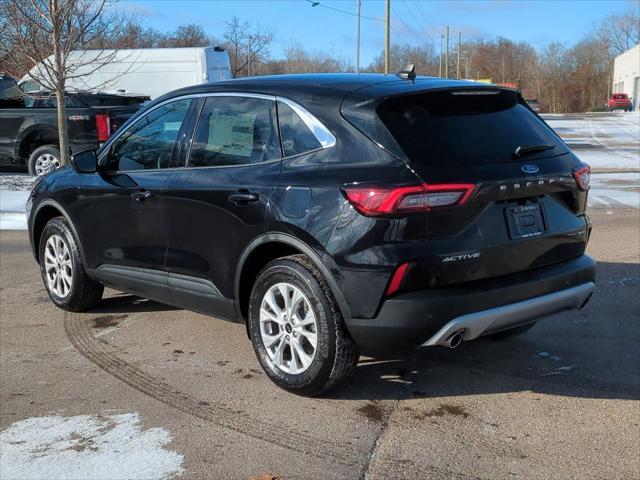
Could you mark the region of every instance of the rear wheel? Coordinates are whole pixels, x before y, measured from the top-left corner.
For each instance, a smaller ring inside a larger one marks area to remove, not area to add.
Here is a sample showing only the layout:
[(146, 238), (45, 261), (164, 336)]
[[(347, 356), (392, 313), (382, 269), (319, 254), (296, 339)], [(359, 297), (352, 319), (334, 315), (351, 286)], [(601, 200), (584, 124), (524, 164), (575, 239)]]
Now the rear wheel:
[(282, 388), (303, 395), (317, 395), (327, 391), (345, 380), (355, 367), (358, 357), (356, 346), (344, 327), (343, 320), (332, 294), (322, 275), (304, 255), (296, 255), (275, 260), (268, 264), (259, 275), (252, 290), (249, 308), (249, 330), (253, 346), (261, 366), (272, 381)]
[(60, 167), (61, 166), (60, 155), (60, 151), (57, 146), (51, 145), (47, 145), (36, 148), (30, 155), (28, 162), (28, 170), (31, 175), (43, 175)]
[(39, 251), (39, 257), (42, 277), (49, 296), (56, 305), (65, 310), (78, 312), (92, 307), (100, 301), (104, 289), (103, 285), (94, 281), (86, 274), (79, 250), (79, 244), (72, 231), (63, 217), (55, 217), (47, 223), (40, 238)]
[(528, 324), (494, 333), (486, 336), (493, 340), (505, 340), (517, 336), (524, 334), (536, 325), (536, 321)]

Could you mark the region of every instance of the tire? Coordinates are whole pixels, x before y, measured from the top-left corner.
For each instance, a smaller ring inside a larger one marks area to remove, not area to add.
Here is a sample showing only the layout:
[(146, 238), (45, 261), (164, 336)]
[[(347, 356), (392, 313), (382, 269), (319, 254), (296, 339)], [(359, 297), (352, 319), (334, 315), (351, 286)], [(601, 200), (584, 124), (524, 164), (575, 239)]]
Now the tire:
[(30, 154), (28, 161), (28, 170), (31, 175), (38, 176), (43, 175), (54, 169), (59, 168), (61, 164), (60, 161), (61, 156), (59, 148), (54, 145), (45, 145), (37, 148)]
[[(343, 382), (352, 372), (358, 360), (357, 348), (345, 328), (342, 317), (335, 300), (321, 272), (303, 255), (295, 255), (271, 261), (261, 272), (254, 283), (249, 303), (248, 323), (250, 336), (257, 358), (268, 377), (278, 386), (293, 393), (308, 396), (315, 396), (326, 392)], [(299, 299), (298, 308), (291, 308), (288, 320), (282, 288), (292, 300)], [(267, 348), (265, 343), (279, 335), (281, 340)], [(270, 300), (276, 302), (276, 308), (272, 308), (266, 298), (271, 291), (274, 295)], [(280, 323), (268, 321), (267, 318), (280, 318)], [(303, 362), (306, 353), (307, 367)], [(313, 343), (313, 333), (315, 333), (315, 347)], [(278, 357), (278, 350), (283, 354)]]
[(507, 339), (524, 334), (536, 325), (536, 322), (526, 324), (510, 329), (497, 332), (493, 334), (487, 335), (487, 338), (498, 341), (506, 340)]
[[(85, 271), (79, 249), (79, 243), (66, 221), (63, 217), (55, 217), (47, 223), (40, 238), (39, 249), (40, 270), (46, 290), (54, 304), (60, 308), (68, 311), (79, 312), (93, 307), (101, 300), (104, 289), (103, 285), (90, 279)], [(60, 278), (59, 283), (50, 279), (55, 277)]]

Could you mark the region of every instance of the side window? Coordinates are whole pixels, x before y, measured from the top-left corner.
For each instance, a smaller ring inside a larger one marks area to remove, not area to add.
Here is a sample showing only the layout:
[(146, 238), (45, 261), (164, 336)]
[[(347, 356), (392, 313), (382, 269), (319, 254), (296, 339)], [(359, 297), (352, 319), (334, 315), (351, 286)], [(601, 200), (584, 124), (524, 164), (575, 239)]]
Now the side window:
[[(51, 93), (46, 94), (37, 96), (30, 97), (32, 98), (31, 104), (28, 108), (57, 108), (57, 99), (55, 94)], [(64, 99), (65, 101), (65, 107), (70, 108), (76, 108), (82, 106), (74, 96), (65, 95)]]
[(109, 169), (123, 171), (166, 168), (169, 166), (175, 144), (191, 100), (181, 100), (166, 104), (153, 110), (133, 123), (115, 142), (110, 150), (109, 159)]
[(278, 102), (278, 116), (284, 156), (292, 156), (318, 149), (323, 146), (307, 125), (294, 110), (283, 102)]
[(281, 154), (275, 121), (275, 104), (270, 100), (246, 97), (231, 97), (214, 96), (206, 99), (195, 132), (189, 160), (188, 167), (220, 166), (253, 164), (280, 158)]

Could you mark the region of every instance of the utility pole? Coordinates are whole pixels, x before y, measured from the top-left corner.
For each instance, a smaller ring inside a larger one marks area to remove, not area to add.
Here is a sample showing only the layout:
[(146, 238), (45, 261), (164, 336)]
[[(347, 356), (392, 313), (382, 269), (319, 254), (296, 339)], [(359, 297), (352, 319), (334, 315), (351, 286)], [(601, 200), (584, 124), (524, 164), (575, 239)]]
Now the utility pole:
[(439, 77), (442, 77), (442, 64), (443, 46), (443, 42), (444, 36), (445, 35), (441, 34), (440, 43), (440, 47), (439, 66)]
[(390, 0), (386, 0), (386, 32), (385, 55), (385, 66), (384, 73), (386, 76), (389, 72), (389, 66), (390, 44)]
[(470, 52), (468, 49), (466, 52), (466, 63), (465, 76), (467, 79), (471, 77), (469, 73), (470, 56)]
[(249, 34), (248, 41), (247, 64), (247, 76), (251, 77), (252, 73), (252, 64), (251, 66), (252, 60), (252, 38)]
[(357, 19), (356, 28), (356, 74), (360, 74), (360, 31), (361, 9), (361, 0), (356, 0)]
[(461, 43), (461, 32), (459, 32), (457, 47), (457, 51), (456, 72), (456, 78), (460, 80), (460, 63)]
[(446, 41), (445, 60), (445, 78), (449, 78), (449, 26), (447, 26), (446, 29)]

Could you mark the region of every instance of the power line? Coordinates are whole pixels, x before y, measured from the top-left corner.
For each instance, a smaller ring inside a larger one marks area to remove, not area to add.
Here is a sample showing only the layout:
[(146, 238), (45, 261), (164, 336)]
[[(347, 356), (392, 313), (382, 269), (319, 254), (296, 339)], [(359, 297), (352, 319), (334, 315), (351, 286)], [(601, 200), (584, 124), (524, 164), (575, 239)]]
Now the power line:
[(433, 37), (431, 35), (427, 30), (427, 29), (423, 27), (421, 23), (414, 14), (405, 0), (402, 0), (403, 5), (404, 3), (405, 8), (409, 13), (416, 23), (419, 29), (427, 35), (433, 43), (435, 41)]
[[(318, 6), (324, 8), (340, 13), (352, 16), (357, 16), (357, 13), (351, 12), (327, 5), (324, 4), (318, 1), (310, 0), (304, 0), (309, 3), (314, 7)], [(360, 18), (376, 21), (385, 22), (385, 19), (380, 18), (361, 15)]]
[(443, 31), (438, 27), (434, 25), (424, 12), (421, 7), (419, 2), (414, 3), (414, 4), (421, 15), (434, 29), (434, 30), (439, 32), (441, 36), (442, 34), (443, 36)]
[(407, 47), (411, 47), (411, 44), (408, 42), (407, 41), (403, 34), (397, 31), (393, 26), (394, 25), (390, 25), (390, 28), (393, 33), (397, 35), (396, 36), (400, 41), (400, 42), (404, 43)]
[(407, 30), (417, 38), (420, 42), (424, 41), (422, 37), (415, 32), (404, 20), (394, 8), (395, 7), (391, 6), (391, 10), (402, 24), (404, 25)]

